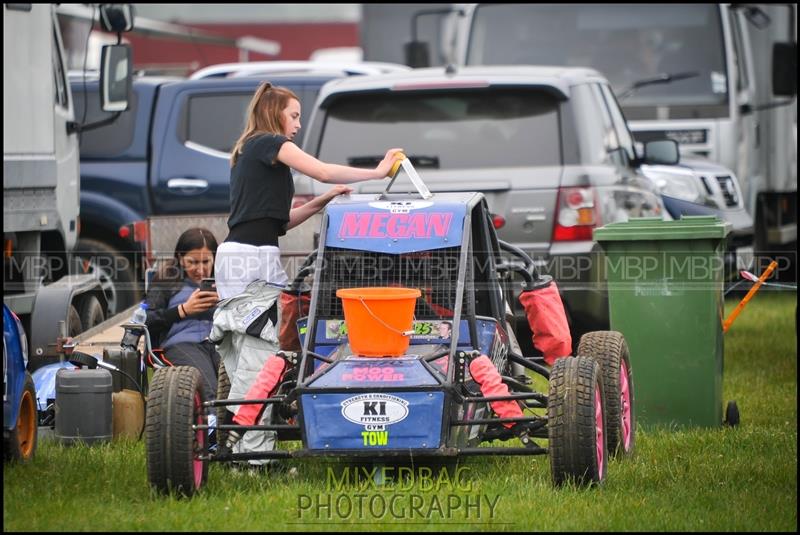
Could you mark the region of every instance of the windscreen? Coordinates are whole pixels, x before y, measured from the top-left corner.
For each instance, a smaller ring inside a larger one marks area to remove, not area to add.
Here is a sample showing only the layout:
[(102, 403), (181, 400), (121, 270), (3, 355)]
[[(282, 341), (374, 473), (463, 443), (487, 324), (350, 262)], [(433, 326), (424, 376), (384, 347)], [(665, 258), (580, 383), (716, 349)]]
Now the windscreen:
[(466, 63), (477, 65), (506, 64), (525, 64), (592, 67), (608, 78), (615, 93), (619, 96), (637, 81), (654, 77), (664, 73), (698, 73), (693, 77), (664, 84), (641, 87), (624, 100), (625, 105), (711, 105), (727, 103), (727, 80), (719, 8), (712, 4), (562, 4), (556, 5), (534, 4), (483, 4), (476, 9), (469, 37)]
[(432, 92), (398, 91), (340, 97), (329, 105), (318, 156), (322, 161), (362, 167), (374, 167), (383, 157), (387, 149), (401, 146), (415, 167), (441, 169), (560, 165), (558, 102), (554, 96), (541, 90), (503, 89), (494, 88), (489, 90), (440, 90)]

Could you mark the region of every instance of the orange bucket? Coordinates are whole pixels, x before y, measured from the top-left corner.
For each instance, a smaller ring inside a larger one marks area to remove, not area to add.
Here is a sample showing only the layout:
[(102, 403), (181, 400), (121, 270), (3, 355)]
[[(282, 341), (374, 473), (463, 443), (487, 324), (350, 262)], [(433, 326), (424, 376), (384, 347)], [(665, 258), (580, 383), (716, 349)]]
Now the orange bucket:
[(416, 299), (422, 295), (419, 289), (395, 287), (340, 288), (336, 294), (342, 301), (349, 342), (354, 354), (374, 357), (403, 355), (409, 346)]

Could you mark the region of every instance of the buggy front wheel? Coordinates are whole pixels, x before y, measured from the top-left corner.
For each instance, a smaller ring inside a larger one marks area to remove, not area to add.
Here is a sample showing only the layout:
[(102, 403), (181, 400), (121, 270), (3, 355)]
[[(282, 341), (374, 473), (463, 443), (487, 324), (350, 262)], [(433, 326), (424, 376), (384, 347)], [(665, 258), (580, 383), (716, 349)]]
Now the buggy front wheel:
[(584, 334), (580, 339), (577, 355), (593, 358), (600, 364), (605, 398), (607, 443), (611, 455), (620, 457), (629, 455), (633, 452), (635, 436), (634, 393), (633, 377), (628, 346), (623, 335), (616, 331), (595, 331)]
[(607, 453), (605, 428), (604, 401), (599, 364), (592, 359), (583, 357), (559, 358), (551, 369), (547, 411), (550, 464), (554, 485), (560, 485), (572, 481), (582, 485), (600, 484), (606, 479)]
[(146, 419), (146, 451), (148, 480), (153, 487), (164, 494), (173, 490), (185, 496), (191, 496), (201, 488), (207, 479), (208, 462), (197, 458), (208, 454), (208, 437), (206, 429), (193, 429), (193, 425), (206, 425), (207, 417), (202, 404), (201, 374), (196, 368), (188, 366), (159, 368), (154, 375), (149, 391)]

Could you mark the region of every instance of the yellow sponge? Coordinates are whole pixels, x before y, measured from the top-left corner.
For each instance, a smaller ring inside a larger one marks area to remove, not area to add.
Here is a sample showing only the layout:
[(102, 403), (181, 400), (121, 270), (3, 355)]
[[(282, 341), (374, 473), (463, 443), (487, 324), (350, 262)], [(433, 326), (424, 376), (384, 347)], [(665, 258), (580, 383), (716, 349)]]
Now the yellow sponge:
[(395, 153), (395, 160), (392, 166), (388, 175), (389, 177), (394, 178), (400, 168), (402, 160), (406, 158), (405, 154), (401, 152)]

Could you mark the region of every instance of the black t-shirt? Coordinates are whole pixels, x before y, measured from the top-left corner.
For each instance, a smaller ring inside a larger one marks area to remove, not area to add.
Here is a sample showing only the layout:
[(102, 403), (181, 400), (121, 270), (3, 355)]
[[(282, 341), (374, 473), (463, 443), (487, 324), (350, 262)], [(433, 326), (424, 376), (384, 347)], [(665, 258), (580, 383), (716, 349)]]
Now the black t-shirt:
[(231, 228), (225, 242), (235, 242), (257, 246), (279, 246), (278, 238), (286, 233), (286, 223), (275, 218), (267, 217), (239, 223)]
[[(231, 171), (230, 187), (231, 203), (231, 214), (228, 220), (228, 226), (231, 232), (226, 240), (255, 245), (277, 245), (277, 238), (274, 234), (276, 227), (280, 229), (278, 236), (284, 234), (294, 193), (294, 184), (289, 167), (277, 160), (277, 155), (283, 143), (289, 141), (284, 135), (262, 134), (252, 138), (245, 143), (243, 149)], [(258, 228), (263, 228), (265, 234), (263, 239), (257, 239)]]

